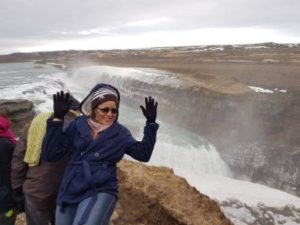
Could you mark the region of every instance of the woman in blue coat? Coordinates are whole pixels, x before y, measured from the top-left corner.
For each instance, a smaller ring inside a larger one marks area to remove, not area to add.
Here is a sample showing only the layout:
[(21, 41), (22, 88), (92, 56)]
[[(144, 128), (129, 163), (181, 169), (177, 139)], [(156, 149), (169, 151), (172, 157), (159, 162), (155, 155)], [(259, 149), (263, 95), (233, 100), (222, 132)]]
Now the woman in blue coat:
[(118, 187), (116, 164), (127, 154), (137, 160), (145, 162), (149, 161), (156, 141), (156, 134), (159, 126), (156, 122), (157, 104), (152, 97), (145, 98), (145, 107), (141, 106), (142, 111), (147, 120), (144, 130), (144, 135), (142, 141), (138, 141), (133, 138), (129, 130), (117, 122), (120, 99), (120, 94), (116, 88), (107, 84), (97, 84), (83, 101), (80, 106), (83, 115), (71, 122), (67, 129), (63, 131), (63, 120), (64, 116), (69, 110), (71, 103), (68, 93), (60, 92), (53, 96), (54, 104), (54, 116), (47, 121), (47, 130), (43, 144), (42, 156), (42, 160), (47, 161), (55, 161), (61, 159), (65, 154), (69, 154), (70, 160), (65, 171), (64, 177), (60, 187), (57, 200), (56, 221), (56, 225), (79, 225), (83, 224), (92, 225), (107, 225), (115, 207), (117, 201)]

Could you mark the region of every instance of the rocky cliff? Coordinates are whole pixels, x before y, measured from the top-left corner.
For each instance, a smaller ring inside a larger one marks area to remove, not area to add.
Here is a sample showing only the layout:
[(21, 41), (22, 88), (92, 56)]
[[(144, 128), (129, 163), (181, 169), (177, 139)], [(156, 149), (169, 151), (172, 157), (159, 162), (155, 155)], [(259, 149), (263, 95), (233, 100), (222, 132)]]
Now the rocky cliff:
[(0, 100), (0, 113), (4, 115), (10, 119), (11, 123), (11, 127), (16, 136), (19, 136), (23, 134), (29, 126), (31, 120), (33, 119), (34, 115), (33, 107), (34, 107), (32, 102), (27, 100), (21, 99), (14, 99), (12, 100)]
[[(120, 196), (118, 204), (112, 218), (112, 225), (119, 225), (127, 224), (134, 225), (164, 225), (169, 224), (176, 225), (230, 225), (231, 223), (224, 215), (220, 209), (219, 205), (208, 197), (200, 193), (183, 179), (175, 175), (171, 169), (161, 167), (147, 166), (143, 164), (126, 160), (122, 160), (118, 167), (118, 173), (120, 184)], [(0, 111), (4, 113), (11, 119), (14, 131), (17, 135), (21, 135), (27, 127), (33, 116), (33, 107), (32, 103), (26, 100), (2, 100), (0, 103)], [(22, 225), (26, 224), (23, 214), (18, 217), (17, 225)]]
[[(160, 105), (161, 109), (161, 116), (164, 120), (181, 125), (205, 137), (216, 146), (222, 157), (230, 167), (237, 178), (249, 180), (287, 191), (300, 196), (300, 141), (299, 137), (300, 131), (300, 92), (295, 90), (288, 93), (277, 93), (269, 94), (250, 92), (235, 94), (221, 94), (204, 88), (196, 89), (187, 89), (177, 90), (168, 90), (163, 93), (159, 92), (165, 103)], [(181, 115), (183, 111), (185, 116)]]
[(208, 197), (199, 193), (196, 189), (192, 187), (182, 178), (176, 176), (171, 169), (160, 167), (148, 166), (138, 163), (131, 162), (123, 159), (119, 165), (120, 197), (119, 203), (113, 217), (113, 225), (119, 225), (126, 224), (137, 225), (141, 224), (158, 225), (176, 224), (181, 225), (204, 225), (231, 224), (229, 220), (225, 218), (217, 203), (212, 200)]

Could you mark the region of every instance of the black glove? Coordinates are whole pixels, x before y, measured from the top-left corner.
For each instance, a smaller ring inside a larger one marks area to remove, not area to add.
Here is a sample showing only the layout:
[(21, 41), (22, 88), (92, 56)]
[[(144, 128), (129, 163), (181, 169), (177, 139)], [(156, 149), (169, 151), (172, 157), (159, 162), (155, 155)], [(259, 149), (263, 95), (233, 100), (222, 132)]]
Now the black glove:
[(13, 190), (13, 199), (15, 200), (16, 204), (17, 213), (21, 213), (24, 212), (25, 208), (25, 201), (23, 192), (22, 187), (20, 187), (18, 188)]
[(147, 98), (145, 98), (145, 104), (146, 108), (145, 109), (142, 105), (140, 106), (143, 113), (147, 120), (147, 122), (151, 123), (155, 123), (157, 114), (157, 107), (158, 103), (150, 96)]
[(65, 94), (62, 90), (61, 92), (57, 92), (57, 93), (53, 95), (53, 104), (54, 114), (54, 118), (63, 119), (65, 115), (69, 110), (71, 106), (72, 102), (72, 101), (70, 98), (70, 94), (68, 93)]

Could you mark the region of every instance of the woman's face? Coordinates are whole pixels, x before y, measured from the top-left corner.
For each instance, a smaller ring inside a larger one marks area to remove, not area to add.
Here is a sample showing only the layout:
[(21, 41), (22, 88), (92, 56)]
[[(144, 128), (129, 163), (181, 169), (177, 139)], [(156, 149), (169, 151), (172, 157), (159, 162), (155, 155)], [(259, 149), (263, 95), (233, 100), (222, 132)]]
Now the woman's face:
[(115, 120), (117, 115), (118, 110), (114, 101), (107, 101), (100, 104), (95, 108), (94, 109), (94, 118), (97, 122), (101, 124), (106, 125), (112, 124)]

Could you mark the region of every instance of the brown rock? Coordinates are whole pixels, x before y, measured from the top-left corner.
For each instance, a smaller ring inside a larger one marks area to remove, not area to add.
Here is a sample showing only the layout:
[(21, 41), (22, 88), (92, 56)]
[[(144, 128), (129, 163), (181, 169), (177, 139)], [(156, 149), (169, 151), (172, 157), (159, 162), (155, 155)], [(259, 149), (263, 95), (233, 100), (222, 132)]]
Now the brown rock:
[(12, 100), (0, 100), (0, 113), (4, 115), (8, 118), (9, 118), (12, 123), (12, 127), (11, 127), (16, 136), (20, 136), (21, 135), (25, 132), (34, 116), (33, 105), (32, 101), (21, 99), (14, 99)]
[(26, 225), (26, 220), (25, 215), (23, 212), (21, 215), (20, 213), (17, 217), (17, 219), (15, 225)]
[(206, 196), (201, 194), (193, 187), (188, 184), (186, 180), (175, 175), (171, 169), (164, 167), (145, 166), (145, 165), (123, 160), (119, 165), (120, 196), (118, 205), (112, 220), (114, 225), (121, 225), (125, 224), (138, 225), (143, 224), (148, 225), (164, 225), (168, 224), (189, 225), (222, 225), (232, 224), (224, 215), (221, 211), (217, 203)]

